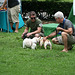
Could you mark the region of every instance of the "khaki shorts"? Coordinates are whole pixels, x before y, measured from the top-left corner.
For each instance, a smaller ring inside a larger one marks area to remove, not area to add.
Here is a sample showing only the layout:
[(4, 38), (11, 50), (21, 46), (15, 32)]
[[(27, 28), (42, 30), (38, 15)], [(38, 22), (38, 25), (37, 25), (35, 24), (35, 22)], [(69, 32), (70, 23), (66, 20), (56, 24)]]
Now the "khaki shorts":
[[(75, 36), (67, 34), (68, 38), (68, 42), (67, 40), (68, 44), (69, 45), (75, 44)], [(64, 44), (62, 40), (62, 36), (58, 36), (57, 39), (60, 45), (61, 43), (63, 45)]]
[(20, 6), (18, 5), (11, 8), (8, 8), (8, 17), (10, 22), (14, 23), (19, 22), (19, 18)]

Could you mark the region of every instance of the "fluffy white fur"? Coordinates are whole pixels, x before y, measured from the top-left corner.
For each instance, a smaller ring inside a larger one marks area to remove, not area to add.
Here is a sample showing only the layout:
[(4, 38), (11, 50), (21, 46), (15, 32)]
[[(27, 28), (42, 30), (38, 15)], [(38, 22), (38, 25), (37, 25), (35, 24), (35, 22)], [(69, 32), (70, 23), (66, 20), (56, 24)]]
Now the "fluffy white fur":
[(23, 48), (31, 47), (29, 48), (34, 49), (36, 48), (36, 44), (39, 42), (39, 38), (35, 37), (33, 39), (27, 38), (23, 40)]
[(23, 40), (23, 48), (28, 48), (28, 47), (32, 49), (35, 49), (36, 47), (36, 45), (33, 41), (32, 43), (32, 39), (28, 38), (27, 38)]
[(38, 43), (40, 40), (40, 38), (36, 37), (35, 37), (31, 40), (35, 43)]
[(43, 38), (44, 37), (40, 37), (40, 46), (42, 47), (43, 44), (44, 46), (44, 48), (47, 49), (48, 44), (50, 47), (50, 49), (52, 49), (52, 45), (50, 41), (50, 40), (47, 39), (44, 43)]

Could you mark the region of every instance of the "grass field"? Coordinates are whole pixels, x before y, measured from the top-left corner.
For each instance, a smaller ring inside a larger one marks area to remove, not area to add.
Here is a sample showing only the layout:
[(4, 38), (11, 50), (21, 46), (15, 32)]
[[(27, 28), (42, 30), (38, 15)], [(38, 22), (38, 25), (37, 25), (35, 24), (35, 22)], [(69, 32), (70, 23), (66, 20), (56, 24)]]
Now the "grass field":
[(22, 42), (23, 40), (21, 39), (21, 35), (24, 30), (24, 28), (20, 28), (22, 29), (19, 29), (19, 33), (12, 33), (0, 32), (0, 75), (75, 75), (75, 46), (72, 50), (72, 51), (67, 52), (69, 53), (65, 53), (59, 52), (65, 47), (58, 45), (51, 44), (53, 45), (53, 50), (48, 50), (50, 49), (45, 50), (43, 47), (42, 49), (38, 46), (40, 45), (38, 45), (36, 50), (32, 50), (28, 48), (27, 49), (23, 49), (22, 46)]

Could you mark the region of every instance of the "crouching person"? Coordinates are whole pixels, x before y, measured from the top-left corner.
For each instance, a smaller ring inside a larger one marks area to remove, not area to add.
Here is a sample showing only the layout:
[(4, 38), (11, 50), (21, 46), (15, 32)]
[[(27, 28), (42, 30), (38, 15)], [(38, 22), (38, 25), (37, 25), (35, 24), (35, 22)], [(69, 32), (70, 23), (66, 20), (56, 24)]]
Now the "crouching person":
[(69, 49), (70, 51), (73, 47), (72, 44), (75, 44), (75, 30), (73, 25), (71, 21), (67, 19), (64, 18), (64, 14), (61, 12), (59, 11), (54, 14), (55, 20), (59, 23), (58, 27), (57, 27), (55, 32), (52, 33), (44, 38), (44, 42), (47, 38), (50, 38), (58, 34), (61, 34), (61, 36), (56, 37), (52, 39), (52, 42), (55, 44), (64, 45), (64, 50), (63, 48), (62, 52), (68, 52)]
[[(44, 36), (44, 31), (43, 33), (42, 25), (43, 25), (41, 20), (36, 17), (36, 13), (33, 11), (31, 11), (29, 17), (30, 17), (26, 22), (26, 27), (22, 35), (22, 39), (28, 38), (26, 37), (33, 38), (35, 35), (35, 37)], [(31, 29), (30, 32), (31, 33), (28, 33), (29, 27)]]

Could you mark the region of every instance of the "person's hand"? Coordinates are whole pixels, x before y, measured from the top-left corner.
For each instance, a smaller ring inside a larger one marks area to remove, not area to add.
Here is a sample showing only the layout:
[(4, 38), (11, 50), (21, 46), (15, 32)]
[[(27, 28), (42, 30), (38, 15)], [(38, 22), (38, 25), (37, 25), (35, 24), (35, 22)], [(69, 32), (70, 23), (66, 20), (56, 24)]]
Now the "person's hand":
[(27, 36), (28, 38), (31, 34), (32, 36), (32, 33), (28, 33)]
[(57, 27), (57, 31), (63, 31), (63, 28), (59, 27)]
[(43, 41), (46, 41), (47, 37), (45, 37), (44, 36)]
[(23, 37), (25, 33), (24, 31), (21, 37), (23, 38)]

